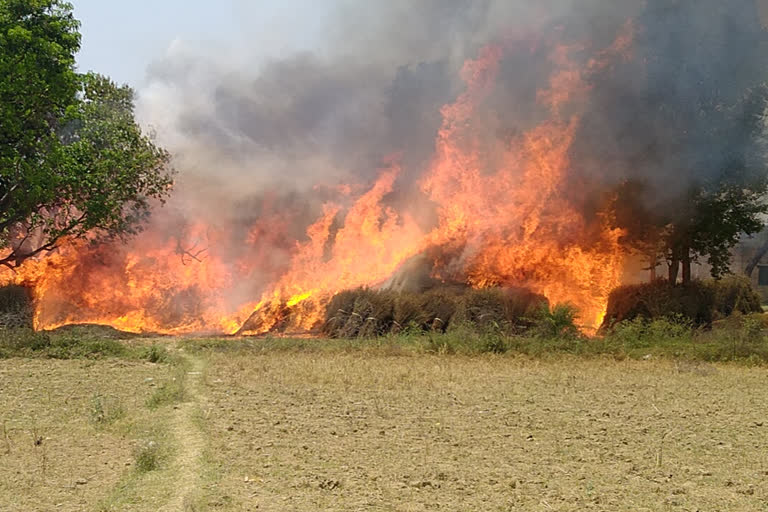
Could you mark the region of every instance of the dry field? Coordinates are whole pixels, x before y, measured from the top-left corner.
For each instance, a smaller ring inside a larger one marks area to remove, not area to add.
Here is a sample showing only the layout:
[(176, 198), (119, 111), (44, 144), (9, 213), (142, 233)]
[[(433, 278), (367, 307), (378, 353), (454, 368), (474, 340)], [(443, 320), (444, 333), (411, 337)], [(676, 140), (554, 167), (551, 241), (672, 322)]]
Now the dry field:
[(150, 411), (145, 404), (170, 375), (168, 365), (116, 360), (97, 361), (75, 360), (41, 360), (9, 359), (0, 361), (0, 495), (0, 511), (71, 511), (96, 510), (107, 507), (118, 489), (127, 500), (146, 505), (146, 511), (166, 500), (167, 491), (136, 469), (137, 456), (148, 443), (159, 446), (167, 440), (166, 411)]
[[(663, 361), (618, 361), (557, 358), (538, 360), (502, 356), (408, 355), (378, 351), (288, 351), (247, 349), (184, 352), (185, 366), (113, 360), (96, 361), (0, 360), (0, 447), (0, 511), (45, 510), (344, 511), (371, 510), (533, 510), (537, 511), (626, 510), (768, 511), (768, 371), (733, 365), (679, 364)], [(154, 396), (175, 378), (186, 385), (181, 401), (162, 401), (149, 408)], [(156, 467), (140, 469), (149, 442), (158, 445)]]

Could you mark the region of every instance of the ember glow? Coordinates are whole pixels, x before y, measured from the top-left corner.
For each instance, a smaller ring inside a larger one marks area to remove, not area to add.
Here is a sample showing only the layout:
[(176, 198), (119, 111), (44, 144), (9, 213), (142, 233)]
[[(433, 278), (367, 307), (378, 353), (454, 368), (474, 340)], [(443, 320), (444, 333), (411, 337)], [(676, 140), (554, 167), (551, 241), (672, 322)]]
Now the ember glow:
[[(508, 53), (537, 46), (526, 39), (486, 47), (464, 64), (461, 74), (464, 89), (453, 102), (441, 108), (442, 124), (436, 135), (432, 160), (409, 186), (417, 188), (423, 204), (389, 200), (401, 188), (402, 168), (397, 154), (382, 162), (374, 183), (318, 183), (324, 198), (320, 214), (305, 223), (300, 234), (291, 229), (303, 215), (282, 206), (280, 200), (263, 193), (249, 226), (231, 223), (214, 212), (200, 213), (192, 220), (178, 215), (172, 207), (158, 210), (148, 229), (127, 244), (90, 245), (79, 241), (4, 274), (6, 280), (33, 287), (36, 305), (35, 328), (51, 329), (68, 324), (104, 324), (128, 332), (249, 334), (311, 331), (321, 324), (329, 298), (343, 289), (383, 284), (408, 259), (421, 254), (435, 254), (433, 277), (470, 284), (475, 287), (521, 286), (546, 296), (553, 303), (571, 303), (579, 309), (584, 330), (595, 329), (602, 321), (609, 292), (620, 282), (624, 255), (620, 245), (621, 231), (612, 227), (612, 204), (609, 200), (589, 219), (574, 206), (568, 178), (572, 165), (568, 155), (581, 119), (579, 109), (589, 95), (588, 76), (620, 59), (629, 58), (633, 29), (629, 23), (609, 48), (595, 50), (589, 59), (574, 59), (586, 49), (572, 45), (553, 45), (547, 56), (553, 71), (534, 96), (542, 117), (516, 133), (488, 137), (505, 113), (496, 111), (487, 102), (497, 86), (500, 66)], [(424, 210), (431, 210), (432, 222), (424, 221)]]

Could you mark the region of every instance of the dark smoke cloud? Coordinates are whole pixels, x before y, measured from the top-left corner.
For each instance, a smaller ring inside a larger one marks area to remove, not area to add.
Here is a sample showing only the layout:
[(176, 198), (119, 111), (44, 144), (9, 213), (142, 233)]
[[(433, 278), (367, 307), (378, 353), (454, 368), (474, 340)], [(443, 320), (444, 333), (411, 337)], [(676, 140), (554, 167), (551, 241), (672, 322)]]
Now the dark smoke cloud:
[[(700, 123), (701, 108), (720, 97), (737, 104), (737, 95), (763, 80), (768, 61), (758, 8), (753, 0), (551, 0), (539, 3), (522, 0), (440, 0), (365, 2), (339, 0), (323, 4), (334, 12), (314, 52), (251, 58), (254, 49), (242, 48), (237, 59), (176, 49), (149, 67), (149, 86), (141, 92), (139, 112), (157, 129), (160, 141), (175, 153), (180, 174), (178, 200), (192, 208), (246, 204), (267, 190), (282, 190), (285, 195), (310, 204), (309, 212), (319, 211), (318, 194), (303, 194), (318, 184), (371, 182), (382, 162), (396, 152), (405, 168), (394, 201), (413, 199), (413, 182), (429, 163), (441, 119), (439, 107), (452, 101), (464, 87), (458, 78), (461, 65), (485, 44), (524, 41), (506, 52), (497, 88), (486, 109), (494, 114), (486, 128), (488, 137), (502, 141), (537, 123), (546, 114), (536, 102), (536, 91), (545, 86), (553, 68), (548, 54), (553, 44), (583, 44), (583, 62), (610, 44), (628, 19), (634, 19), (638, 30), (630, 61), (621, 61), (589, 79), (592, 90), (588, 104), (579, 107), (584, 117), (572, 153), (574, 173), (587, 197), (591, 185), (596, 191), (630, 178), (649, 181), (649, 196), (669, 199), (694, 180), (717, 173), (727, 155), (712, 149), (712, 139), (725, 136), (714, 115)], [(750, 137), (736, 135), (729, 146), (737, 147)], [(666, 108), (671, 113), (666, 117), (657, 111)]]
[(573, 152), (574, 161), (582, 178), (597, 188), (625, 180), (645, 183), (648, 209), (674, 210), (678, 198), (694, 185), (701, 185), (721, 179), (724, 171), (743, 165), (761, 173), (766, 169), (765, 152), (761, 145), (765, 130), (763, 118), (765, 110), (763, 84), (768, 78), (768, 42), (760, 13), (768, 2), (745, 0), (722, 2), (718, 0), (676, 1), (649, 0), (636, 18), (637, 31), (630, 61), (619, 62), (591, 79), (593, 89)]
[[(570, 3), (561, 1), (532, 7), (529, 2), (451, 0), (401, 1), (382, 3), (337, 1), (326, 4), (336, 12), (315, 53), (271, 56), (250, 66), (241, 64), (248, 58), (236, 59), (240, 67), (228, 68), (217, 55), (202, 55), (177, 49), (149, 67), (148, 88), (141, 92), (140, 111), (147, 122), (157, 127), (160, 139), (178, 155), (178, 165), (185, 176), (222, 182), (229, 196), (279, 182), (294, 187), (311, 186), (321, 175), (323, 182), (369, 180), (384, 157), (394, 152), (402, 153), (406, 167), (422, 166), (431, 152), (440, 119), (439, 108), (454, 98), (461, 87), (457, 74), (461, 64), (481, 47), (542, 19), (569, 12)], [(240, 49), (246, 56), (251, 49)]]

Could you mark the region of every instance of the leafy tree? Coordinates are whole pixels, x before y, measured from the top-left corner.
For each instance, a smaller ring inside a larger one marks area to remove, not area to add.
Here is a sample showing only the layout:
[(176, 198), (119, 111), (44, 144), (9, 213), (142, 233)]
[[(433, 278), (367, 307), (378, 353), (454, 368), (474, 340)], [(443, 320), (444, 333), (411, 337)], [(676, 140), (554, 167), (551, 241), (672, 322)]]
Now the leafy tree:
[(76, 73), (74, 55), (79, 47), (78, 22), (73, 18), (71, 4), (56, 0), (0, 0), (0, 246), (5, 248), (0, 264), (19, 265), (27, 258), (54, 248), (63, 241), (78, 238), (123, 237), (135, 233), (149, 212), (153, 200), (162, 201), (169, 193), (172, 182), (168, 153), (154, 144), (141, 130), (134, 120), (133, 91), (127, 86), (118, 87), (107, 78), (94, 74), (80, 75)]

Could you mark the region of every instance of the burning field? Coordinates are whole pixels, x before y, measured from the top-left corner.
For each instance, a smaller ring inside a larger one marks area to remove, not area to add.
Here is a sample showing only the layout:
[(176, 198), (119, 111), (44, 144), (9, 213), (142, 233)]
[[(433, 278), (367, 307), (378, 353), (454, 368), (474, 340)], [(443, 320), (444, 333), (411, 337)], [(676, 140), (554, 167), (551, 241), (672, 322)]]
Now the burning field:
[(34, 292), (36, 329), (50, 329), (69, 324), (103, 324), (128, 332), (256, 334), (270, 332), (310, 332), (319, 328), (332, 295), (349, 288), (383, 286), (417, 257), (426, 262), (431, 280), (474, 287), (520, 287), (545, 296), (551, 304), (570, 303), (579, 310), (579, 323), (587, 330), (600, 326), (610, 292), (621, 283), (628, 251), (623, 245), (624, 230), (616, 218), (616, 195), (612, 186), (623, 178), (618, 170), (609, 180), (588, 173), (584, 148), (608, 145), (585, 136), (584, 116), (593, 116), (602, 75), (635, 59), (636, 36), (647, 31), (629, 8), (615, 9), (600, 18), (599, 26), (565, 26), (549, 13), (529, 12), (524, 23), (472, 32), (465, 47), (434, 55), (442, 39), (404, 63), (376, 54), (366, 64), (350, 56), (323, 59), (305, 55), (266, 64), (256, 76), (221, 77), (212, 85), (193, 87), (204, 63), (183, 54), (168, 55), (166, 63), (151, 70), (151, 84), (140, 98), (140, 109), (176, 155), (177, 181), (175, 197), (163, 208), (158, 208), (144, 231), (126, 244), (77, 242), (5, 272), (5, 280), (30, 287)]

